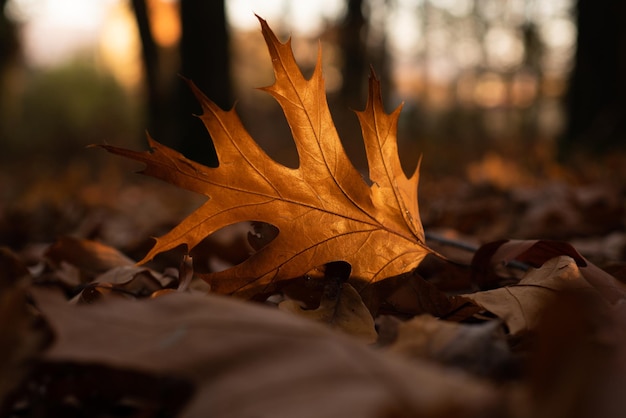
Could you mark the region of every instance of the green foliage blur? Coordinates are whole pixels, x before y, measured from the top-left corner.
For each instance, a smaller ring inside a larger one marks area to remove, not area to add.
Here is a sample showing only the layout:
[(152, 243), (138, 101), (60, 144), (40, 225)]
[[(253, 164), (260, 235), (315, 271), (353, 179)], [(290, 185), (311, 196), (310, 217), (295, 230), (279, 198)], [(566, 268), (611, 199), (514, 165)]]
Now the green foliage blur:
[(143, 119), (140, 107), (129, 93), (124, 90), (112, 76), (103, 72), (85, 58), (77, 58), (54, 68), (43, 70), (32, 70), (21, 76), (23, 88), (13, 88), (13, 96), (1, 115), (3, 123), (0, 132), (4, 157), (11, 156), (15, 157), (38, 156), (62, 163), (70, 157), (85, 153), (84, 148), (90, 144), (107, 142), (122, 143), (136, 142), (143, 129)]

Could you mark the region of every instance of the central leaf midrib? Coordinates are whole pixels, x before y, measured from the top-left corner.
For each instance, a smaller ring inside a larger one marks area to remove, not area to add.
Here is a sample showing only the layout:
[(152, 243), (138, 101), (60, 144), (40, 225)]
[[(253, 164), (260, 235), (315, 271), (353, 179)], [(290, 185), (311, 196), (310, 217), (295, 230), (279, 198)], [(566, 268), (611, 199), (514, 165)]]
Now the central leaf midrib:
[[(288, 71), (283, 61), (281, 54), (277, 53), (281, 67), (290, 85), (292, 91), (298, 99), (300, 106), (293, 105), (294, 107), (302, 109), (305, 115), (311, 130), (313, 133), (316, 140), (315, 142), (323, 161), (326, 169), (335, 184), (341, 192), (352, 204), (355, 207), (367, 217), (378, 223), (375, 218), (371, 215), (354, 200), (344, 189), (329, 166), (326, 156), (321, 147), (321, 141), (318, 134), (318, 130), (316, 130), (308, 109), (297, 88), (290, 71)], [(321, 71), (318, 63), (315, 68), (311, 78), (315, 77), (317, 71)], [(319, 101), (323, 100), (322, 95), (317, 95), (318, 98), (318, 103), (317, 110), (321, 109)], [(339, 146), (342, 146), (337, 133), (337, 141), (339, 141)], [(306, 84), (310, 83), (310, 81), (303, 78)], [(298, 71), (293, 73), (302, 75), (300, 71)], [(284, 116), (288, 117), (286, 111)], [(320, 127), (317, 128), (321, 131)], [(295, 137), (294, 140), (298, 141)], [(284, 95), (280, 95), (286, 98)]]

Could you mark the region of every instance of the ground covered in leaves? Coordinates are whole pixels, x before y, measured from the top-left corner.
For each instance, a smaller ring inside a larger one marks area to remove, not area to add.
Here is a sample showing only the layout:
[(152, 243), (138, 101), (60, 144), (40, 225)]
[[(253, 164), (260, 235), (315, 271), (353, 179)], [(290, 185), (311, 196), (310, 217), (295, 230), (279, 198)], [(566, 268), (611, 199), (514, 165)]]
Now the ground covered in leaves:
[(224, 270), (245, 260), (254, 250), (254, 239), (263, 236), (263, 226), (237, 225), (207, 238), (186, 258), (182, 248), (172, 249), (142, 267), (134, 264), (150, 250), (152, 236), (161, 236), (203, 202), (195, 195), (129, 173), (134, 166), (117, 162), (95, 168), (85, 163), (68, 164), (64, 169), (28, 171), (18, 180), (5, 169), (0, 185), (3, 194), (0, 209), (0, 331), (4, 340), (0, 351), (0, 415), (18, 417), (71, 416), (171, 417), (332, 416), (385, 417), (619, 417), (626, 408), (626, 314), (625, 295), (626, 223), (624, 182), (619, 163), (606, 160), (577, 169), (553, 166), (539, 175), (496, 154), (470, 164), (461, 176), (431, 176), (423, 170), (420, 188), (420, 210), (429, 245), (449, 260), (429, 255), (414, 272), (384, 280), (361, 294), (346, 282), (349, 267), (335, 262), (297, 278), (265, 300), (252, 302), (214, 294), (195, 274)]

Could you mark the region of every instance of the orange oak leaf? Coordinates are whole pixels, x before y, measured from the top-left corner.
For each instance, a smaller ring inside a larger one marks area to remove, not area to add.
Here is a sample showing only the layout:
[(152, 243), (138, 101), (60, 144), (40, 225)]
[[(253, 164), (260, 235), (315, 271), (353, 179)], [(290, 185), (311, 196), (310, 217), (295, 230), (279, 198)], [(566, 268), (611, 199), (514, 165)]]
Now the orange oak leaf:
[(417, 196), (419, 165), (411, 177), (406, 177), (399, 160), (396, 135), (400, 107), (390, 114), (384, 113), (379, 82), (372, 73), (369, 83), (369, 95), (365, 111), (356, 112), (361, 125), (372, 185), (368, 185), (346, 155), (332, 120), (325, 93), (320, 50), (314, 72), (310, 79), (305, 79), (295, 61), (290, 42), (281, 43), (263, 19), (259, 18), (275, 72), (275, 84), (261, 89), (272, 95), (279, 103), (289, 124), (299, 156), (299, 168), (288, 168), (271, 159), (249, 135), (234, 110), (225, 111), (212, 102), (190, 81), (190, 87), (204, 109), (200, 117), (214, 141), (219, 164), (215, 169), (197, 163), (147, 137), (151, 151), (140, 152), (104, 145), (108, 151), (145, 163), (146, 167), (142, 172), (186, 189), (208, 196), (209, 200), (168, 233), (158, 239), (143, 261), (149, 260), (160, 253), (184, 244), (190, 249), (222, 227), (244, 221), (265, 222), (279, 228), (277, 237), (240, 264), (224, 271), (207, 274), (205, 278), (215, 292), (248, 296), (272, 290), (279, 281), (303, 275), (314, 267), (340, 260), (352, 265), (351, 277), (367, 284), (411, 270), (431, 251), (424, 245), (424, 233), (419, 215)]

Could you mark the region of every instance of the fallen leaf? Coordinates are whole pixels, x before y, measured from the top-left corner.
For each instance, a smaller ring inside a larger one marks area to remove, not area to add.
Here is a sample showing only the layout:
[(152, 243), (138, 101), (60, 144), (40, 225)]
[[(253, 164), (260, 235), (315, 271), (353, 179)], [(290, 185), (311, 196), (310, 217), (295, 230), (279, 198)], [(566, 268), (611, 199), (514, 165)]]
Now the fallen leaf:
[(462, 324), (438, 319), (430, 315), (421, 315), (398, 325), (397, 339), (389, 348), (390, 352), (398, 353), (412, 358), (431, 359), (447, 365), (454, 366), (481, 376), (503, 377), (511, 370), (512, 358), (500, 321), (490, 321), (479, 324)]
[(73, 300), (83, 303), (91, 303), (98, 299), (104, 294), (115, 294), (130, 297), (147, 297), (158, 291), (166, 289), (173, 289), (178, 282), (178, 278), (165, 274), (161, 274), (141, 266), (122, 266), (113, 268), (107, 272), (99, 276), (87, 285), (82, 286), (82, 290)]
[(0, 416), (7, 416), (4, 410), (12, 394), (29, 373), (34, 366), (33, 360), (50, 340), (50, 335), (27, 304), (25, 284), (31, 278), (27, 268), (13, 252), (4, 247), (0, 247), (0, 334), (1, 338), (0, 349), (0, 409)]
[(259, 18), (263, 34), (271, 56), (276, 80), (272, 86), (263, 88), (279, 102), (290, 126), (299, 156), (299, 167), (295, 169), (284, 166), (271, 159), (249, 135), (234, 110), (224, 111), (203, 95), (193, 83), (188, 83), (204, 109), (201, 118), (214, 141), (219, 163), (215, 168), (205, 167), (148, 137), (150, 151), (141, 152), (103, 145), (108, 151), (145, 163), (144, 173), (209, 197), (208, 201), (167, 234), (159, 238), (143, 261), (149, 260), (160, 253), (185, 244), (189, 250), (222, 227), (244, 221), (263, 222), (275, 226), (279, 232), (275, 239), (254, 253), (244, 262), (224, 271), (209, 273), (204, 276), (215, 292), (248, 296), (273, 290), (280, 281), (301, 276), (316, 267), (334, 261), (346, 261), (352, 266), (352, 277), (366, 284), (412, 270), (431, 251), (426, 247), (418, 209), (417, 193), (419, 164), (410, 178), (403, 173), (398, 154), (396, 133), (400, 107), (390, 114), (384, 112), (379, 82), (372, 73), (369, 83), (369, 94), (365, 110), (357, 113), (365, 142), (371, 186), (365, 181), (346, 155), (332, 120), (325, 95), (321, 66), (321, 49), (312, 78), (305, 79), (295, 61), (290, 42), (281, 43), (264, 20)]
[[(472, 266), (478, 276), (490, 276), (489, 268), (496, 265), (504, 266), (508, 265), (517, 260), (527, 266), (540, 267), (548, 260), (561, 256), (568, 256), (574, 260), (585, 280), (600, 293), (605, 300), (612, 304), (626, 297), (626, 285), (588, 261), (569, 243), (560, 241), (544, 240), (502, 240), (485, 244), (477, 251), (472, 262)], [(478, 278), (477, 283), (484, 279)]]
[[(159, 381), (182, 381), (193, 395), (178, 416), (182, 418), (203, 416), (236, 418), (241, 417), (324, 417), (353, 416), (379, 418), (387, 410), (402, 410), (405, 416), (462, 417), (488, 416), (498, 401), (498, 391), (483, 381), (423, 361), (408, 361), (393, 355), (377, 351), (314, 322), (270, 308), (216, 295), (200, 295), (177, 292), (153, 299), (129, 300), (111, 299), (92, 305), (70, 305), (55, 293), (34, 288), (33, 295), (37, 306), (56, 336), (54, 345), (44, 354), (42, 365), (77, 368), (98, 366), (112, 373), (116, 371), (161, 377)], [(74, 397), (84, 392), (84, 388), (78, 387), (58, 399), (84, 400)], [(107, 397), (107, 391), (118, 389), (103, 387), (100, 381), (99, 392), (87, 395)]]
[(133, 266), (135, 262), (114, 248), (96, 241), (84, 239), (68, 236), (64, 236), (57, 240), (47, 251), (45, 255), (47, 258), (56, 263), (66, 262), (75, 266), (88, 277), (93, 277), (99, 273), (103, 273), (117, 267), (124, 266)]
[[(512, 335), (517, 335), (537, 328), (541, 321), (543, 312), (560, 292), (569, 291), (581, 292), (603, 301), (607, 304), (611, 304), (623, 298), (623, 289), (623, 285), (607, 274), (603, 275), (599, 269), (586, 273), (593, 278), (592, 282), (584, 275), (574, 259), (568, 256), (559, 256), (546, 261), (542, 266), (536, 269), (531, 269), (518, 284), (492, 290), (462, 295), (467, 299), (498, 316), (505, 321)], [(616, 282), (622, 289), (614, 287)]]
[(358, 292), (348, 283), (344, 283), (335, 285), (331, 284), (327, 286), (317, 309), (303, 309), (302, 303), (289, 299), (282, 302), (278, 305), (279, 309), (327, 324), (332, 328), (338, 329), (367, 343), (372, 343), (376, 341), (377, 337), (373, 318), (370, 312), (363, 302)]

